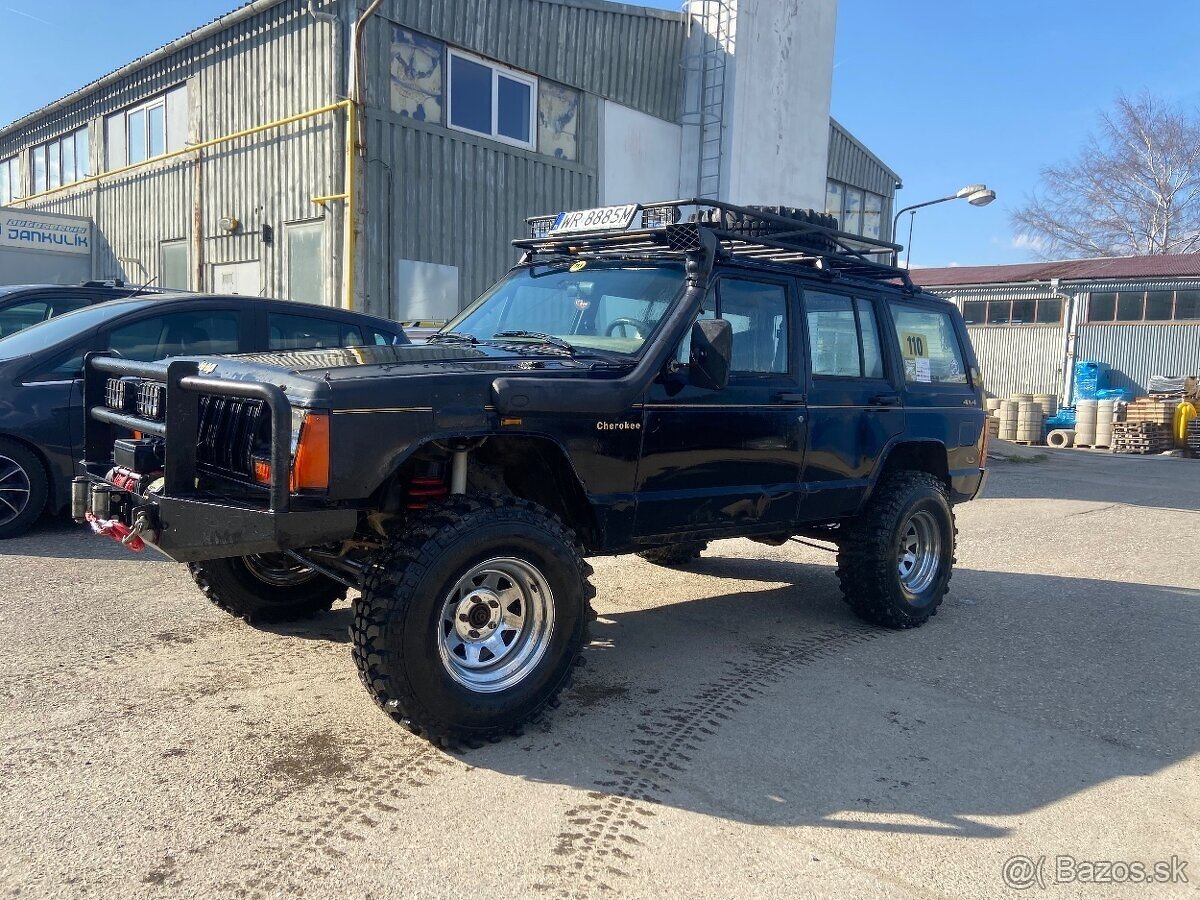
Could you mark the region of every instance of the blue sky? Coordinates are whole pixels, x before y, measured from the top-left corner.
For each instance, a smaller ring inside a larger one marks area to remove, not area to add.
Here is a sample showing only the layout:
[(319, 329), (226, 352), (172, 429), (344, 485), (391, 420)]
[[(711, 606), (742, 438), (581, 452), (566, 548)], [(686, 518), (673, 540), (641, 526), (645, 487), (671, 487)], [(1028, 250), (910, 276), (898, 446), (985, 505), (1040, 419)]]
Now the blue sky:
[[(1029, 260), (1030, 252), (1014, 240), (1007, 213), (1036, 188), (1040, 167), (1070, 156), (1118, 92), (1148, 90), (1188, 107), (1200, 105), (1196, 42), (1200, 34), (1200, 4), (1194, 0), (1159, 0), (1151, 6), (1103, 0), (1013, 0), (1003, 3), (950, 0), (840, 0), (832, 114), (903, 177), (900, 206), (946, 195), (967, 183), (984, 181), (1000, 195), (992, 206), (976, 209), (960, 201), (924, 210), (917, 215), (913, 256), (914, 265), (978, 264)], [(0, 23), (8, 81), (0, 96), (0, 122), (9, 122), (238, 5), (236, 0), (191, 0), (187, 4), (146, 0), (60, 0), (53, 4), (23, 0), (0, 0)], [(649, 0), (643, 5), (679, 9), (679, 0)]]

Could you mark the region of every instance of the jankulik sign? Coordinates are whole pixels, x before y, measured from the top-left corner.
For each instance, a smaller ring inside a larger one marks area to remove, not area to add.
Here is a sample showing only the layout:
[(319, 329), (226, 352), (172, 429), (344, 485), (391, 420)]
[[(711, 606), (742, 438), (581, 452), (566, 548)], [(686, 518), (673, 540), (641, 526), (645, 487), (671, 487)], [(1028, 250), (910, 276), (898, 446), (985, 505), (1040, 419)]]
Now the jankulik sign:
[(2, 210), (0, 214), (0, 247), (63, 253), (91, 254), (91, 225), (89, 221), (21, 210)]

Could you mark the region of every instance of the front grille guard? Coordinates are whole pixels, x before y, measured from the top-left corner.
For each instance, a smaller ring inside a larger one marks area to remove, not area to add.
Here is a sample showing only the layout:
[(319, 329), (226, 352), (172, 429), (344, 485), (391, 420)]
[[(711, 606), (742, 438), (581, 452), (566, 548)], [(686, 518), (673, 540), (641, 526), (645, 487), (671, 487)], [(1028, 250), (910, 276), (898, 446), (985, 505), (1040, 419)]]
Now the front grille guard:
[[(85, 434), (84, 465), (101, 468), (112, 464), (112, 446), (110, 425), (165, 438), (165, 495), (180, 497), (195, 493), (201, 394), (261, 402), (269, 413), (271, 423), (269, 504), (271, 512), (287, 512), (289, 508), (291, 406), (283, 391), (273, 384), (233, 381), (199, 376), (197, 362), (184, 360), (156, 363), (139, 362), (102, 354), (88, 354), (84, 369), (84, 403), (87, 414)], [(161, 422), (106, 407), (106, 391), (110, 375), (148, 379), (167, 385)], [(185, 435), (185, 440), (171, 440), (170, 435)]]

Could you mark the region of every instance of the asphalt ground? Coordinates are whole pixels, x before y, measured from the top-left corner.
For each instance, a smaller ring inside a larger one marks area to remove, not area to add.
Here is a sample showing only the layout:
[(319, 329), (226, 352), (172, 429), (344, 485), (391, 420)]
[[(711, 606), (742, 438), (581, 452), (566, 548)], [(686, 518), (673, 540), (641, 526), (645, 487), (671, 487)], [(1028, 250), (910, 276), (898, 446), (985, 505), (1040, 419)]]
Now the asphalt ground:
[[(959, 508), (958, 566), (943, 610), (925, 628), (900, 634), (861, 626), (840, 602), (830, 554), (797, 545), (774, 549), (744, 541), (717, 542), (690, 570), (665, 570), (632, 557), (595, 560), (598, 618), (583, 668), (559, 709), (518, 738), (458, 755), (442, 753), (387, 720), (359, 684), (347, 646), (348, 604), (305, 624), (254, 629), (208, 605), (180, 565), (133, 554), (60, 521), (0, 547), (0, 890), (13, 897), (800, 897), (1196, 896), (1200, 872), (1200, 462), (1058, 451), (1039, 462), (995, 464), (986, 498)], [(1136, 863), (1154, 864), (1173, 884), (1129, 884)]]

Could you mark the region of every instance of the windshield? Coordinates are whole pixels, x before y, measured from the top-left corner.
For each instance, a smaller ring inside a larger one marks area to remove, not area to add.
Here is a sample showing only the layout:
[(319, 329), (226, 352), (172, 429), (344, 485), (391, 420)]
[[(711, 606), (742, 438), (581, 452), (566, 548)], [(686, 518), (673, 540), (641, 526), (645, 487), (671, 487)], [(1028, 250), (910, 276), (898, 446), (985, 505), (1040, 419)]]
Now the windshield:
[(578, 260), (549, 264), (539, 264), (510, 273), (442, 329), (442, 333), (464, 334), (485, 342), (507, 333), (520, 332), (550, 336), (580, 350), (590, 349), (632, 355), (637, 354), (680, 293), (686, 276), (682, 263), (600, 263)]
[(0, 340), (0, 359), (14, 359), (24, 357), (80, 336), (92, 328), (116, 316), (153, 301), (132, 300), (128, 301), (111, 301), (82, 308), (47, 320), (15, 333)]

